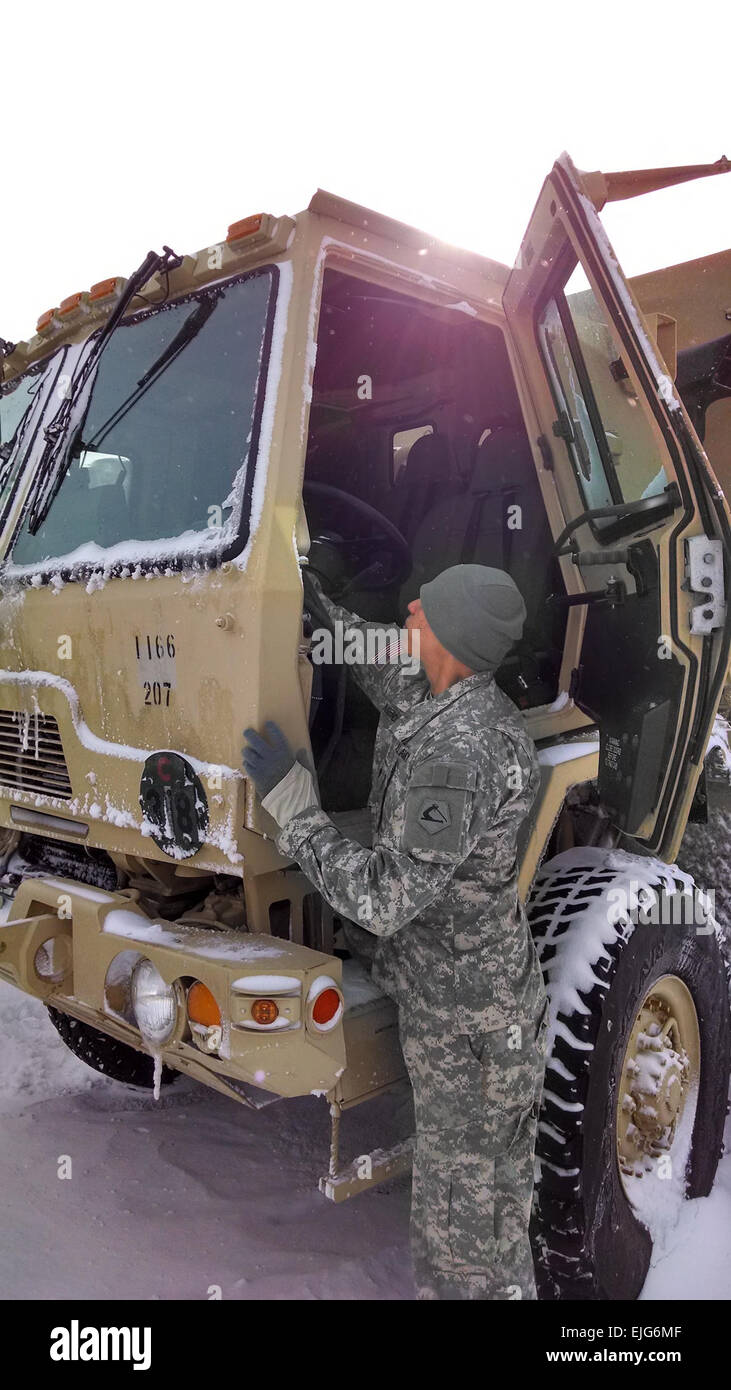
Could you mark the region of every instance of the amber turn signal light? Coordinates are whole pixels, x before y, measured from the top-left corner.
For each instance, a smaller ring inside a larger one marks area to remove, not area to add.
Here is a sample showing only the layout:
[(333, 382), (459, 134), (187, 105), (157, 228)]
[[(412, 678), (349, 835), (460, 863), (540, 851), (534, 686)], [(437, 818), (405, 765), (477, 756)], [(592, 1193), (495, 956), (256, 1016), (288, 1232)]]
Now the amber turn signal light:
[(205, 1027), (215, 1027), (221, 1025), (221, 1014), (220, 1009), (211, 991), (200, 982), (195, 982), (190, 988), (187, 1001), (188, 1009), (188, 1016), (191, 1022), (199, 1024)]
[(279, 1015), (279, 1010), (277, 1005), (272, 999), (256, 999), (251, 1006), (251, 1017), (258, 1024), (263, 1025), (267, 1025), (275, 1022)]

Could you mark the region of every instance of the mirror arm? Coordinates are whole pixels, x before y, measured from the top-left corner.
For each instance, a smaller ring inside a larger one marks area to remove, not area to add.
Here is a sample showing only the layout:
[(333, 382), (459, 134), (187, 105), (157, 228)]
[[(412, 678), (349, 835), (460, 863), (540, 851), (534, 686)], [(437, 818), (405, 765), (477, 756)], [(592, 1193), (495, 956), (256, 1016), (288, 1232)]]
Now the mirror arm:
[(552, 607), (573, 607), (583, 605), (601, 605), (614, 607), (625, 602), (627, 595), (626, 587), (623, 581), (614, 577), (608, 581), (604, 589), (595, 590), (573, 595), (550, 595), (547, 603)]
[(659, 501), (670, 507), (672, 513), (681, 503), (680, 494), (676, 481), (671, 481), (662, 492), (646, 498), (614, 504), (604, 507), (585, 510), (568, 522), (554, 543), (552, 551), (557, 557), (564, 555), (573, 556), (576, 552), (576, 545), (573, 541), (567, 549), (562, 549), (567, 539), (582, 525), (597, 518), (640, 514), (644, 512), (657, 511)]

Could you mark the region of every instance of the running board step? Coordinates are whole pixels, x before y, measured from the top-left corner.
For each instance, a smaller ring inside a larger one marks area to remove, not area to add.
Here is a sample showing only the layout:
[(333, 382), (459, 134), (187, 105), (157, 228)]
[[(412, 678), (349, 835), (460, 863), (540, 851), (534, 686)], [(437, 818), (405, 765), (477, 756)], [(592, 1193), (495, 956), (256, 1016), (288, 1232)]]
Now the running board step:
[(323, 1175), (319, 1180), (319, 1191), (334, 1202), (341, 1202), (391, 1178), (407, 1173), (411, 1170), (414, 1140), (411, 1136), (387, 1150), (377, 1149), (370, 1153), (357, 1156), (343, 1169)]

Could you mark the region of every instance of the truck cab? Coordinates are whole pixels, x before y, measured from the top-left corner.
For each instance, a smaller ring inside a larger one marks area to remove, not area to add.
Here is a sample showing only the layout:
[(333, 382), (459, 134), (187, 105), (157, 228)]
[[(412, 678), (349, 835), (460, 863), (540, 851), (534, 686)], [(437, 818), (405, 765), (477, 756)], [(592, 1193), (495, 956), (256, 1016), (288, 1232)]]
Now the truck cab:
[[(333, 1115), (403, 1081), (395, 1008), (347, 955), (337, 918), (274, 844), (274, 827), (241, 771), (241, 730), (273, 718), (315, 761), (323, 806), (345, 832), (368, 843), (367, 800), (376, 717), (341, 662), (316, 664), (301, 571), (315, 555), (345, 605), (371, 621), (399, 625), (422, 584), (453, 563), (482, 562), (510, 572), (529, 611), (523, 638), (496, 674), (539, 748), (542, 789), (520, 845), (520, 894), (528, 902), (557, 853), (598, 845), (653, 864), (674, 862), (727, 676), (729, 511), (721, 482), (725, 445), (703, 450), (703, 420), (714, 418), (690, 342), (680, 350), (688, 399), (681, 398), (662, 350), (674, 312), (668, 287), (636, 286), (647, 318), (618, 266), (597, 214), (605, 200), (698, 171), (649, 171), (643, 176), (581, 174), (564, 155), (547, 177), (513, 270), (320, 190), (298, 216), (249, 215), (196, 255), (151, 254), (128, 280), (114, 276), (44, 312), (30, 341), (5, 347), (0, 405), (0, 810), (7, 889), (16, 895), (0, 937), (0, 976), (43, 1000), (68, 1041), (68, 1020), (170, 1076), (179, 1070), (247, 1104), (311, 1093), (327, 1096)], [(336, 1199), (352, 1194), (408, 1165), (407, 1146), (362, 1176), (333, 1162), (321, 1190)]]

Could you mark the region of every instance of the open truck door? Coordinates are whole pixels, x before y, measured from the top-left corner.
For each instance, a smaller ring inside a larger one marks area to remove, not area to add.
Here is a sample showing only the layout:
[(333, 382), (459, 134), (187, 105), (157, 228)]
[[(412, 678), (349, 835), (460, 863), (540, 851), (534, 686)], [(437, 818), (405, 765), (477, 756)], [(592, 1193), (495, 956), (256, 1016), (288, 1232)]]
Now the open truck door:
[(580, 173), (564, 153), (546, 179), (503, 296), (510, 332), (530, 385), (541, 428), (538, 444), (545, 468), (552, 469), (566, 522), (554, 548), (577, 567), (586, 592), (569, 595), (586, 612), (581, 654), (572, 676), (572, 698), (597, 724), (600, 734), (599, 794), (619, 829), (671, 863), (679, 846), (728, 667), (731, 618), (727, 601), (731, 532), (728, 506), (663, 360), (618, 263), (597, 213), (604, 203), (731, 168), (725, 158), (714, 165), (605, 175)]

